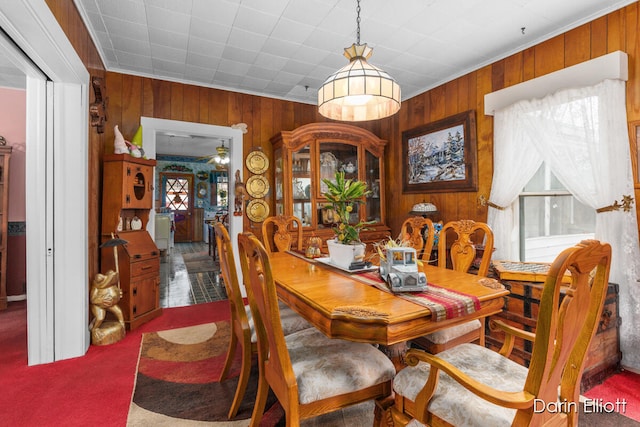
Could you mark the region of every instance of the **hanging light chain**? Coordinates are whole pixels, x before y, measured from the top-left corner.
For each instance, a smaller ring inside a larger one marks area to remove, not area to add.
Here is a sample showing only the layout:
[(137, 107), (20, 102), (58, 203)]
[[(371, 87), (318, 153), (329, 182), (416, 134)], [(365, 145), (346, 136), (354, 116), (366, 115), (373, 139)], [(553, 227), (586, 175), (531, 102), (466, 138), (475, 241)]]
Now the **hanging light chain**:
[(360, 13), (361, 9), (360, 4), (360, 0), (357, 0), (357, 43), (355, 44), (360, 45), (360, 21), (361, 23)]

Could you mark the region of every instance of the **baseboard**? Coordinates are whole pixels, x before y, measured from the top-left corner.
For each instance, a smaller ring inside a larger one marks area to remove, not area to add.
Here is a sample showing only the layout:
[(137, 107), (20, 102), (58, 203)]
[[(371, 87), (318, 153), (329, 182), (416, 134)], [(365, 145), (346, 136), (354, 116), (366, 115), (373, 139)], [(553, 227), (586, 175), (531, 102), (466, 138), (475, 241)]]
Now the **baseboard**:
[(27, 295), (26, 294), (22, 294), (20, 295), (15, 295), (7, 296), (7, 300), (8, 302), (23, 301), (27, 299)]

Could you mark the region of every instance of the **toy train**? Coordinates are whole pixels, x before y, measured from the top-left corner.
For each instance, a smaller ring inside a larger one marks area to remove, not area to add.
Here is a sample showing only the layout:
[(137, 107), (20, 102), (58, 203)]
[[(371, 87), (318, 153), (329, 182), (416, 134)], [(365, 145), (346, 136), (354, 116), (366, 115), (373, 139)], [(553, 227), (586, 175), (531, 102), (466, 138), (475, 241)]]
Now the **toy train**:
[(386, 248), (386, 254), (385, 259), (381, 260), (379, 271), (381, 277), (391, 288), (392, 292), (419, 292), (427, 289), (427, 282), (426, 275), (418, 269), (417, 260), (417, 254), (415, 249), (410, 247), (394, 247), (390, 248)]

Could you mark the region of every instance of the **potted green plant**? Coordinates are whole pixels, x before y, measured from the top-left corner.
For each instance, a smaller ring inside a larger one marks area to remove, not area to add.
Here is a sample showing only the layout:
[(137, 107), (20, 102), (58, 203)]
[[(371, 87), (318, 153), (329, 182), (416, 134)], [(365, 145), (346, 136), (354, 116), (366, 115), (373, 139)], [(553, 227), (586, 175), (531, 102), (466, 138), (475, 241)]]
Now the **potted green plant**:
[(333, 215), (335, 238), (327, 241), (327, 244), (332, 263), (347, 269), (352, 262), (363, 258), (366, 245), (360, 241), (360, 233), (365, 227), (373, 222), (364, 222), (359, 220), (355, 223), (351, 221), (351, 216), (355, 206), (364, 202), (364, 198), (369, 192), (366, 183), (357, 180), (345, 179), (345, 173), (339, 170), (335, 175), (335, 182), (327, 179), (322, 180), (327, 187), (327, 191), (323, 194), (329, 203), (326, 208), (333, 210)]

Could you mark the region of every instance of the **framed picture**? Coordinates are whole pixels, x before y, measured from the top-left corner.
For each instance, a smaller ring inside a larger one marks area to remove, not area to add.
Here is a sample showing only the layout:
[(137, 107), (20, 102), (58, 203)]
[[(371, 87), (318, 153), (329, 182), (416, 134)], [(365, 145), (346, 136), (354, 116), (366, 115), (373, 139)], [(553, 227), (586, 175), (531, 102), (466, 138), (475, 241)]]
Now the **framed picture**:
[(471, 110), (406, 131), (402, 132), (403, 186), (404, 193), (477, 191), (477, 163), (475, 111)]

